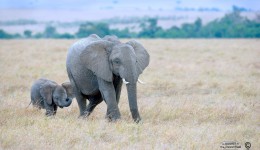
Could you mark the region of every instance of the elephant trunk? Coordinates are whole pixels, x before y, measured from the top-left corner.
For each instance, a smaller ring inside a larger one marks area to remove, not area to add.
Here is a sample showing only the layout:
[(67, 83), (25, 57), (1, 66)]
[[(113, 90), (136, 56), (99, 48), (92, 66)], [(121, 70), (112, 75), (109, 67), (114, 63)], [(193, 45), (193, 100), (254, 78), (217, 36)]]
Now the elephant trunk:
[(134, 64), (133, 62), (133, 64), (129, 64), (123, 68), (122, 69), (119, 73), (121, 78), (122, 78), (124, 84), (135, 84), (138, 80), (138, 76), (137, 72), (136, 67)]
[(124, 84), (136, 84), (137, 80), (138, 82), (138, 78), (136, 74), (137, 73), (132, 72), (130, 73), (129, 73), (125, 75), (124, 75), (121, 77), (123, 81)]
[(61, 107), (61, 108), (70, 106), (71, 102), (72, 104), (72, 99), (71, 98), (67, 98), (64, 100), (59, 102), (58, 106)]
[(139, 114), (137, 102), (137, 96), (136, 83), (131, 83), (133, 84), (127, 84), (127, 89), (128, 97), (129, 105), (132, 116), (132, 117), (134, 120), (134, 121), (138, 123), (141, 119)]

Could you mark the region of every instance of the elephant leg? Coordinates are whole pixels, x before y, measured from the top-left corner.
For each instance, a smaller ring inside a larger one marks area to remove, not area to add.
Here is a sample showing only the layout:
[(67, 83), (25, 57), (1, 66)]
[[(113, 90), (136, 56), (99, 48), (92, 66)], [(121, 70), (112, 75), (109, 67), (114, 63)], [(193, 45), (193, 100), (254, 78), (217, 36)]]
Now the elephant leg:
[(84, 111), (85, 117), (88, 117), (93, 111), (95, 107), (103, 101), (101, 94), (102, 93), (98, 93), (98, 94), (94, 96), (90, 96), (89, 99), (90, 102), (89, 103), (87, 106), (85, 113)]
[(121, 118), (119, 117), (121, 116), (119, 110), (116, 99), (116, 95), (115, 90), (113, 83), (109, 82), (106, 81), (100, 78), (98, 78), (98, 81), (99, 89), (101, 93), (103, 98), (106, 102), (107, 106), (107, 116), (110, 121), (114, 121)]
[(113, 82), (115, 89), (116, 95), (116, 99), (118, 105), (119, 103), (121, 92), (122, 84), (122, 80), (118, 75), (115, 79), (114, 77), (115, 80)]
[(86, 100), (82, 94), (76, 94), (75, 96), (77, 101), (80, 112), (80, 116), (78, 117), (84, 116), (85, 115), (86, 105)]
[(70, 78), (70, 82), (73, 88), (73, 92), (77, 101), (80, 112), (80, 113), (79, 117), (84, 116), (84, 113), (86, 109), (86, 98), (82, 95), (77, 88), (73, 78), (70, 72), (68, 72), (69, 78)]
[(73, 92), (77, 101), (80, 112), (80, 113), (79, 117), (84, 116), (84, 113), (86, 109), (86, 98), (85, 98), (77, 87), (76, 85), (73, 77), (70, 70), (68, 68), (67, 72), (70, 80), (70, 82), (73, 88)]
[(45, 115), (47, 116), (51, 116), (55, 115), (54, 111), (55, 113), (54, 108), (52, 105), (47, 104), (47, 103), (45, 100), (44, 103), (46, 111)]
[(54, 105), (54, 115), (56, 115), (57, 111), (57, 105)]

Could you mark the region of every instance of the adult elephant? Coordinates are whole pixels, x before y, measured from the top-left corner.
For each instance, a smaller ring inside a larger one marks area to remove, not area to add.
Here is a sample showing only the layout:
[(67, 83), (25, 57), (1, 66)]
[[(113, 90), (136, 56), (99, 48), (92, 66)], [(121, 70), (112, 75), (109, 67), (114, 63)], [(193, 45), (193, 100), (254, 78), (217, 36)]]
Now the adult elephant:
[[(120, 114), (118, 106), (121, 90), (122, 82), (126, 83), (130, 109), (132, 116), (135, 122), (139, 122), (141, 120), (138, 109), (137, 102), (137, 89), (136, 85), (139, 76), (148, 65), (149, 63), (149, 55), (144, 47), (139, 43), (134, 40), (132, 40), (126, 43), (122, 43), (114, 36), (107, 36), (102, 39), (96, 35), (93, 34), (86, 38), (78, 41), (70, 47), (67, 57), (66, 68), (67, 66), (67, 72), (77, 100), (80, 111), (80, 116), (85, 117), (89, 116), (96, 106), (104, 99), (107, 105), (107, 112), (106, 117), (112, 121), (120, 118)], [(86, 107), (86, 99), (90, 100), (89, 103)]]

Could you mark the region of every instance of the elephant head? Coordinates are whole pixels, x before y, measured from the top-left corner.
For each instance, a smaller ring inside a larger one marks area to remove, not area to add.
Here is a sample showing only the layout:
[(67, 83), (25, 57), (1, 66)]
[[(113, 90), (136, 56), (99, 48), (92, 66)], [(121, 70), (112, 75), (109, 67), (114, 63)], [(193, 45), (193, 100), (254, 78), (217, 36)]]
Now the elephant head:
[(47, 82), (43, 85), (42, 86), (40, 92), (42, 96), (46, 99), (47, 104), (52, 105), (53, 103), (60, 107), (60, 108), (67, 107), (71, 104), (73, 96), (72, 87), (70, 83), (68, 82), (66, 82), (61, 85), (56, 84), (56, 83)]
[(141, 44), (134, 40), (132, 40), (126, 43), (117, 42), (112, 36), (112, 39), (106, 36), (105, 40), (101, 40), (95, 41), (88, 45), (82, 53), (81, 52), (80, 59), (82, 63), (98, 77), (108, 82), (113, 82), (114, 75), (119, 76), (127, 86), (128, 97), (131, 113), (132, 111), (132, 116), (137, 123), (140, 119), (137, 104), (136, 88), (136, 84), (139, 76), (148, 65), (149, 63), (149, 55), (145, 48)]
[(95, 75), (103, 79), (108, 82), (113, 82), (113, 74), (119, 76), (126, 81), (125, 83), (133, 84), (137, 82), (139, 76), (148, 65), (149, 63), (149, 55), (146, 50), (141, 44), (134, 40), (132, 40), (126, 43), (114, 42), (107, 41), (103, 40), (93, 42), (89, 45), (87, 47), (82, 53), (80, 59), (85, 64), (88, 69), (92, 70)]

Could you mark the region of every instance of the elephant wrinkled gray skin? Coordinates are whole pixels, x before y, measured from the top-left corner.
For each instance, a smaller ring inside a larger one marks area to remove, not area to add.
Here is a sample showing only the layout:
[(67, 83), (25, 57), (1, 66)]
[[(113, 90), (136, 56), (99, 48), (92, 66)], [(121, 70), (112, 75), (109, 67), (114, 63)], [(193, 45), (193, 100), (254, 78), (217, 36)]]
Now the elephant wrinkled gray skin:
[(46, 115), (49, 116), (55, 115), (57, 110), (57, 106), (61, 107), (59, 108), (67, 107), (71, 104), (73, 96), (73, 90), (71, 85), (70, 82), (66, 82), (61, 85), (59, 85), (55, 82), (47, 79), (42, 78), (37, 80), (36, 80), (33, 84), (31, 88), (31, 103), (32, 103), (34, 107), (36, 107), (40, 109), (46, 109)]
[[(80, 116), (85, 117), (89, 116), (96, 106), (104, 100), (107, 105), (107, 112), (106, 117), (111, 121), (119, 119), (120, 115), (118, 104), (120, 97), (122, 83), (127, 84), (128, 99), (131, 113), (135, 122), (139, 122), (141, 119), (139, 113), (137, 104), (136, 85), (139, 76), (148, 65), (149, 63), (149, 55), (145, 48), (141, 44), (134, 40), (132, 40), (126, 43), (121, 43), (116, 36), (106, 36), (102, 39), (96, 35), (94, 33), (88, 37), (80, 40), (71, 46), (68, 52), (66, 65), (69, 78), (73, 88), (78, 104), (80, 111)], [(86, 107), (86, 99), (90, 100), (89, 103)]]

